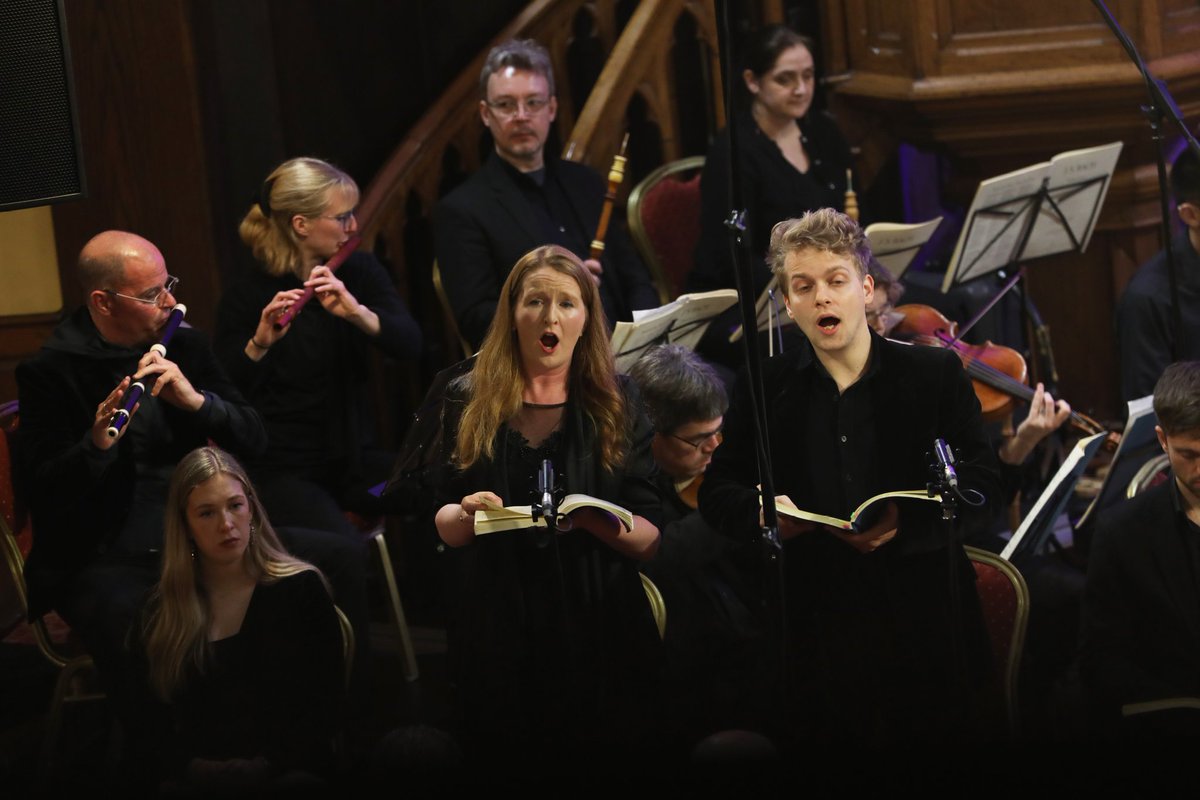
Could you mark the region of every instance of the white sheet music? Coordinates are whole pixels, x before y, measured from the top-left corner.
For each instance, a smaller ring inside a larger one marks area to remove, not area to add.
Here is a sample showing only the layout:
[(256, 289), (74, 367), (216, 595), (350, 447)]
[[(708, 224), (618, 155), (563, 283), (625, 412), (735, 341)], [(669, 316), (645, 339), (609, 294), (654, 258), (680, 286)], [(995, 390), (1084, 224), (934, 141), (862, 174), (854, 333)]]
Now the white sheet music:
[[(1122, 147), (1121, 141), (1105, 145), (1060, 153), (1048, 161), (983, 181), (977, 191), (942, 285), (942, 291), (947, 292), (953, 286), (991, 273), (1012, 264), (1016, 257), (1025, 260), (1075, 250), (1072, 235), (1081, 251), (1087, 248)], [(1044, 184), (1050, 199), (1038, 206), (1037, 219), (1029, 220), (1035, 206), (1034, 199)], [(1032, 227), (1023, 252), (1016, 253), (1023, 231), (1031, 221)]]

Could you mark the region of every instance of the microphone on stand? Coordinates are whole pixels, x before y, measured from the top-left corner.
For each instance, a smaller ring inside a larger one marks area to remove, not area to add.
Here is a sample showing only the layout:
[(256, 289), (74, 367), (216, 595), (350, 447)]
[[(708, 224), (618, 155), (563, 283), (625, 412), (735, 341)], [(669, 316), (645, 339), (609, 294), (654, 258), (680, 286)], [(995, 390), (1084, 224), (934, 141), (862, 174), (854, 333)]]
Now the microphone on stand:
[(934, 441), (934, 448), (940, 469), (947, 485), (952, 489), (957, 490), (958, 486), (958, 481), (956, 472), (953, 465), (955, 461), (953, 452), (948, 445), (945, 440), (939, 437)]
[(557, 506), (554, 496), (554, 470), (552, 460), (544, 459), (538, 473), (536, 502), (532, 504), (531, 515), (535, 521), (540, 518), (545, 520), (547, 527), (555, 529), (557, 521)]

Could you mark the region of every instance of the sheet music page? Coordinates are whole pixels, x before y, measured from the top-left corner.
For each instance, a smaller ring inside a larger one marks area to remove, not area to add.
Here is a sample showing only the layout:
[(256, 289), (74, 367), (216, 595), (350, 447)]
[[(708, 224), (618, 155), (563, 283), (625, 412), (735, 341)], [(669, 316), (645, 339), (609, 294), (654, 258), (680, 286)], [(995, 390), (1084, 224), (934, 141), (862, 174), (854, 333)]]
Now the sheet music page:
[[(1086, 249), (1108, 190), (1115, 167), (1123, 146), (1120, 141), (1106, 145), (1061, 153), (1050, 161), (1050, 196), (1058, 206), (1082, 250)], [(1075, 246), (1063, 223), (1048, 202), (1042, 208), (1025, 250), (1025, 259), (1074, 250)]]
[(610, 341), (616, 361), (617, 370), (626, 373), (648, 347), (661, 343), (672, 343), (695, 349), (711, 320), (737, 302), (737, 291), (732, 289), (721, 289), (707, 292), (686, 294), (661, 307), (633, 312), (634, 322), (621, 321), (616, 324)]
[(1028, 552), (1042, 544), (1042, 536), (1051, 529), (1054, 521), (1063, 511), (1080, 476), (1107, 436), (1105, 431), (1079, 440), (1067, 456), (1050, 482), (1001, 553), (1001, 557), (1011, 561), (1016, 551)]
[(944, 217), (939, 216), (934, 219), (921, 223), (910, 224), (881, 222), (868, 225), (864, 231), (874, 256), (898, 280), (909, 267), (922, 246), (930, 239)]

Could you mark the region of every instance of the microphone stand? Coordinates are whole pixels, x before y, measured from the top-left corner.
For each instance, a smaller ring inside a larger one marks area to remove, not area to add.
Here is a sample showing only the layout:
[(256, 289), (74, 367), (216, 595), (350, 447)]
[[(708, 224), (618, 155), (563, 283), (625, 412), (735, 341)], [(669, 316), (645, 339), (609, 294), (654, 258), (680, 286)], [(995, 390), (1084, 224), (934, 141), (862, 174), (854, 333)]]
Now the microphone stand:
[(1196, 156), (1200, 159), (1200, 145), (1183, 120), (1180, 110), (1162, 81), (1153, 77), (1134, 45), (1117, 21), (1103, 0), (1092, 1), (1108, 26), (1142, 75), (1149, 93), (1149, 104), (1141, 107), (1151, 131), (1151, 138), (1156, 144), (1157, 169), (1160, 193), (1161, 234), (1163, 238), (1171, 298), (1173, 335), (1171, 358), (1176, 361), (1180, 358), (1181, 338), (1183, 330), (1178, 284), (1178, 269), (1172, 247), (1171, 216), (1168, 198), (1170, 193), (1164, 149), (1163, 120), (1170, 117)]
[(960, 628), (961, 608), (960, 584), (957, 575), (958, 567), (955, 526), (957, 515), (959, 492), (957, 476), (953, 466), (954, 462), (953, 452), (942, 438), (937, 438), (934, 443), (929, 465), (929, 477), (926, 490), (930, 496), (941, 496), (941, 525), (947, 549), (947, 583), (949, 594), (950, 631), (953, 673), (957, 678), (956, 685), (958, 700), (965, 703), (967, 699), (966, 663)]
[[(778, 523), (763, 396), (761, 354), (757, 345), (757, 318), (750, 246), (746, 234), (736, 113), (733, 107), (736, 72), (733, 59), (729, 0), (716, 0), (718, 45), (724, 89), (725, 115), (730, 150), (728, 175), (719, 177), (728, 180), (732, 208), (725, 224), (728, 229), (743, 328), (742, 345), (746, 359), (757, 461), (763, 520), (760, 536), (768, 597), (768, 613), (776, 617), (767, 629), (773, 629), (779, 673), (778, 678), (781, 687), (787, 687), (787, 622), (783, 570), (783, 551), (778, 529)], [(773, 708), (786, 707), (787, 703), (772, 703)]]

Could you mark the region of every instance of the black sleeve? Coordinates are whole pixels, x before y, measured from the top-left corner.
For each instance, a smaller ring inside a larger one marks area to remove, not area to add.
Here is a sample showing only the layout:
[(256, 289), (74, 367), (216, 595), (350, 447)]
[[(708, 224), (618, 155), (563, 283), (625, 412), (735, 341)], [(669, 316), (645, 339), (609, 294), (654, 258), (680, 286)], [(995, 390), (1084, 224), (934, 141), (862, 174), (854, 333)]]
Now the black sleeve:
[(618, 273), (626, 307), (631, 311), (658, 307), (661, 301), (647, 268), (628, 234), (623, 222), (613, 216), (608, 232), (604, 257), (605, 266), (614, 268)]
[(391, 277), (377, 259), (371, 253), (355, 253), (344, 267), (346, 274), (343, 280), (356, 299), (377, 314), (382, 329), (377, 337), (362, 336), (393, 358), (402, 359), (413, 359), (420, 356), (422, 347), (422, 332), (397, 292)]
[(205, 438), (210, 439), (218, 446), (245, 458), (252, 458), (264, 452), (267, 446), (267, 434), (262, 419), (218, 362), (205, 337), (192, 328), (181, 336), (188, 349), (181, 353), (181, 360), (178, 364), (193, 386), (205, 395), (205, 403), (198, 412), (189, 413), (168, 405), (163, 412), (177, 424), (194, 428)]
[[(453, 201), (440, 203), (434, 211), (433, 220), (435, 252), (444, 288), (462, 336), (476, 349), (481, 343), (496, 313), (501, 284), (494, 269), (493, 256), (483, 226), (467, 208)], [(511, 268), (511, 264), (506, 266), (504, 274)]]
[(748, 372), (744, 367), (740, 372), (724, 422), (724, 437), (705, 473), (699, 492), (699, 511), (711, 527), (727, 536), (743, 541), (755, 540), (759, 530), (760, 496), (757, 486), (759, 473), (753, 410), (750, 392)]
[(625, 463), (619, 503), (634, 513), (645, 518), (657, 527), (662, 528), (662, 500), (655, 478), (657, 468), (652, 452), (653, 428), (644, 409), (636, 384), (631, 379), (622, 378), (627, 417), (630, 421), (630, 448)]
[(258, 384), (267, 378), (268, 372), (263, 369), (265, 358), (257, 362), (245, 355), (245, 348), (248, 341), (255, 333), (263, 309), (270, 298), (264, 298), (250, 289), (250, 285), (243, 281), (227, 289), (222, 295), (218, 304), (214, 341), (214, 352), (235, 383), (243, 393), (250, 395)]
[(1138, 581), (1130, 565), (1136, 558), (1131, 558), (1125, 546), (1131, 532), (1118, 526), (1129, 524), (1129, 517), (1123, 514), (1118, 521), (1106, 515), (1098, 523), (1090, 554), (1082, 604), (1080, 673), (1083, 684), (1096, 708), (1111, 720), (1118, 716), (1122, 702), (1169, 697), (1179, 694), (1178, 687), (1164, 681), (1144, 668), (1136, 655), (1142, 646), (1137, 611), (1141, 606), (1134, 590)]
[(1134, 282), (1126, 289), (1117, 306), (1116, 323), (1122, 400), (1127, 401), (1137, 399), (1152, 394), (1157, 381), (1172, 359), (1170, 309), (1149, 293), (1145, 292)]
[[(270, 744), (265, 756), (276, 766), (321, 772), (320, 766), (328, 766), (332, 740), (338, 726), (339, 712), (344, 695), (345, 659), (341, 626), (333, 602), (316, 572), (306, 571), (280, 581), (273, 625), (262, 651), (267, 661), (263, 666), (267, 679), (273, 686), (271, 707), (266, 710), (270, 723)], [(369, 635), (368, 631), (357, 631), (356, 635)]]

